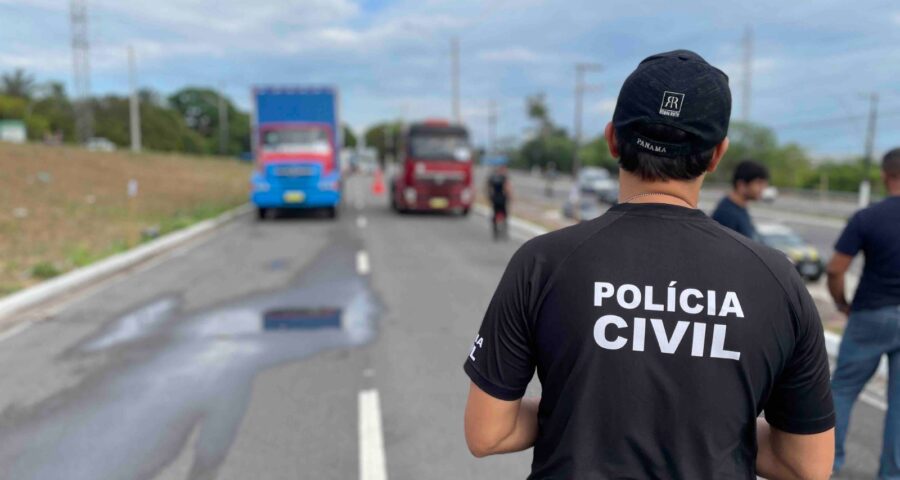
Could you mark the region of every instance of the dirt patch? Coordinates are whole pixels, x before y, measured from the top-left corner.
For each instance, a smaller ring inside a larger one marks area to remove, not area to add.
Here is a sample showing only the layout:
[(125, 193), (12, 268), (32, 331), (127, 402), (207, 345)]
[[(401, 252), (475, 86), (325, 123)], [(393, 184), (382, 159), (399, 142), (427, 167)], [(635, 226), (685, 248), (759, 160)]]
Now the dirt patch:
[(0, 296), (129, 248), (153, 236), (163, 234), (215, 215), (246, 202), (251, 165), (221, 158), (174, 155), (88, 152), (82, 148), (0, 144)]

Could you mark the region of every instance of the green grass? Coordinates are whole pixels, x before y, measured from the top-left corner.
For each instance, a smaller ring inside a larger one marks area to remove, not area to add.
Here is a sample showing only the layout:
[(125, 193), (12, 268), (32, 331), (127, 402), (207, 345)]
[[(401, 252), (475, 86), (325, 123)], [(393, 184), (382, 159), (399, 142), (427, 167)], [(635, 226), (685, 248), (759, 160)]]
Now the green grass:
[(44, 280), (58, 276), (61, 272), (52, 262), (43, 261), (33, 266), (31, 270), (31, 275), (36, 278)]
[(176, 215), (161, 220), (159, 224), (159, 234), (164, 235), (171, 232), (185, 228), (204, 220), (216, 217), (234, 207), (230, 205), (209, 203), (199, 205), (191, 209), (179, 211)]

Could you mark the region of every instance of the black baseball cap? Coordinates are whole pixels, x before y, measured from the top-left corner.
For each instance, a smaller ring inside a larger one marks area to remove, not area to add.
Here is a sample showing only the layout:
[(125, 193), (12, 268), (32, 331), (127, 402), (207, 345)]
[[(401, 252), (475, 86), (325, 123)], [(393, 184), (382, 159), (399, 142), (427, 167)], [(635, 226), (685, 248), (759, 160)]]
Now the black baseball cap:
[[(650, 56), (642, 61), (625, 81), (619, 94), (613, 117), (613, 123), (619, 143), (629, 142), (656, 155), (668, 157), (687, 155), (706, 151), (718, 145), (726, 136), (731, 112), (731, 95), (726, 74), (706, 62), (700, 55), (688, 50), (677, 50)], [(637, 133), (641, 126), (649, 124), (662, 124), (682, 130), (688, 134), (687, 139), (681, 143), (661, 142)]]

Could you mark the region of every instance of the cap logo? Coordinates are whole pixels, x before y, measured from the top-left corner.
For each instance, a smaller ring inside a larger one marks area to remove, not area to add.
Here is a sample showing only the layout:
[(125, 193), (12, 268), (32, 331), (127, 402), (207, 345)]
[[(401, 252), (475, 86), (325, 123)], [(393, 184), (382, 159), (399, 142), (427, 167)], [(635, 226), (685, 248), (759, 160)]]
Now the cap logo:
[(667, 153), (667, 150), (665, 146), (657, 145), (642, 139), (643, 138), (636, 138), (636, 144), (652, 152), (657, 153)]
[(681, 93), (665, 91), (663, 97), (662, 103), (659, 111), (660, 115), (679, 118), (685, 94)]

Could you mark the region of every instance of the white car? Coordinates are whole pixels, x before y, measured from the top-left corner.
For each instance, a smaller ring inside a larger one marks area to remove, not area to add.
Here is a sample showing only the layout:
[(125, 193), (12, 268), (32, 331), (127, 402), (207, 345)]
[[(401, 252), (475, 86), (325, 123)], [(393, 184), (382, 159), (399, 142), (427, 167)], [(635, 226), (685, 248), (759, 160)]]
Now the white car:
[(91, 151), (112, 152), (116, 150), (116, 147), (114, 143), (108, 139), (100, 137), (92, 137), (85, 142), (85, 147)]
[(608, 191), (617, 187), (616, 181), (611, 176), (607, 170), (601, 168), (591, 167), (586, 167), (579, 172), (577, 181), (579, 189), (583, 192), (598, 194)]

